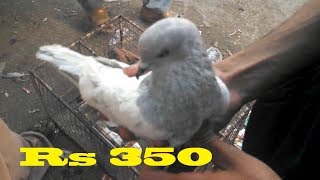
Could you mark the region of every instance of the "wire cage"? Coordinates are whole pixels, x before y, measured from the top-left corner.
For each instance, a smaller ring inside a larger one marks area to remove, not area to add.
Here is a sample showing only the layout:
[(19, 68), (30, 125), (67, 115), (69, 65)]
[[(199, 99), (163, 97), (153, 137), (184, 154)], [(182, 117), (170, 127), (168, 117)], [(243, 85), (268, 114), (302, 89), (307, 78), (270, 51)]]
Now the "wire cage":
[[(117, 167), (110, 164), (110, 155), (109, 151), (114, 148), (124, 146), (124, 144), (115, 140), (118, 137), (111, 136), (103, 130), (103, 126), (99, 125), (100, 119), (99, 113), (84, 102), (81, 97), (78, 89), (73, 78), (59, 71), (49, 64), (44, 62), (31, 71), (31, 79), (43, 105), (49, 117), (57, 124), (60, 129), (82, 148), (85, 152), (95, 152), (98, 165), (104, 170), (104, 172), (115, 179), (123, 180), (135, 179), (138, 175), (138, 170), (134, 167)], [(111, 58), (117, 58), (115, 48), (127, 50), (137, 55), (137, 42), (143, 30), (131, 21), (120, 15), (114, 18), (107, 23), (81, 37), (81, 38), (70, 45), (70, 48), (84, 55), (108, 57)], [(232, 144), (238, 132), (243, 126), (245, 117), (251, 108), (249, 105), (248, 108), (242, 108), (229, 125), (229, 127), (221, 131), (225, 141)], [(201, 171), (202, 167), (195, 169)], [(126, 61), (129, 64), (134, 63)]]
[[(83, 149), (87, 152), (95, 152), (98, 165), (110, 176), (116, 179), (123, 180), (134, 179), (137, 175), (137, 169), (133, 167), (117, 167), (110, 164), (110, 155), (109, 151), (115, 147), (124, 146), (120, 141), (115, 141), (116, 137), (110, 137), (99, 124), (100, 116), (98, 112), (86, 104), (82, 99), (79, 91), (77, 87), (74, 83), (69, 83), (74, 81), (70, 76), (58, 71), (48, 63), (43, 63), (31, 71), (32, 82), (49, 117), (57, 124), (59, 128)], [(85, 55), (109, 57), (114, 58), (114, 48), (127, 49), (134, 53), (138, 53), (136, 45), (139, 37), (143, 30), (129, 20), (122, 16), (117, 16), (107, 23), (88, 33), (69, 46), (72, 49)]]
[(244, 105), (243, 106), (233, 117), (229, 123), (225, 128), (220, 131), (220, 133), (222, 136), (224, 141), (230, 144), (234, 145), (236, 139), (238, 134), (241, 129), (245, 129), (245, 122), (250, 114), (250, 112), (255, 102), (255, 100)]

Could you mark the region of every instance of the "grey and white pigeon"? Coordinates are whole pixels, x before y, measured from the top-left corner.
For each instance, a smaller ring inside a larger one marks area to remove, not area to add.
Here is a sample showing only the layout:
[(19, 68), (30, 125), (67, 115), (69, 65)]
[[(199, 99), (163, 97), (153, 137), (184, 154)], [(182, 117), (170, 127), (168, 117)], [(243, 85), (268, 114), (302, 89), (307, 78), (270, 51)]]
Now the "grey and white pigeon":
[[(229, 98), (229, 92), (225, 85), (215, 74), (209, 59), (204, 48), (203, 43), (197, 28), (191, 21), (180, 18), (167, 18), (157, 22), (148, 28), (141, 36), (138, 43), (138, 47), (141, 60), (139, 64), (138, 77), (145, 71), (151, 71), (138, 79), (126, 76), (121, 68), (106, 66), (97, 61), (96, 57), (85, 56), (60, 45), (52, 45), (42, 46), (36, 54), (36, 58), (52, 63), (60, 69), (79, 77), (78, 85), (82, 97), (87, 103), (101, 112), (113, 122), (130, 130), (137, 136), (153, 140), (167, 140), (171, 146), (177, 146), (186, 142), (197, 132), (204, 121), (208, 120), (213, 123), (220, 121), (220, 116), (224, 114), (227, 109)], [(110, 61), (106, 58), (98, 58), (99, 61), (103, 60)], [(114, 60), (109, 60), (113, 62), (103, 64), (115, 64)]]

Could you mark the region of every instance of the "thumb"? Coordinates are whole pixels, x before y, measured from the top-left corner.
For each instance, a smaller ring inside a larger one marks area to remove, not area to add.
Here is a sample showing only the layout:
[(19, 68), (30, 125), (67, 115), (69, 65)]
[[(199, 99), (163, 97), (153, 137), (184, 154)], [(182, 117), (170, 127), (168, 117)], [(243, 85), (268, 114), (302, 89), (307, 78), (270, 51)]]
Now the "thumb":
[(124, 68), (123, 69), (124, 74), (125, 74), (130, 77), (135, 76), (138, 70), (138, 68), (139, 64), (137, 63), (138, 64), (134, 64)]

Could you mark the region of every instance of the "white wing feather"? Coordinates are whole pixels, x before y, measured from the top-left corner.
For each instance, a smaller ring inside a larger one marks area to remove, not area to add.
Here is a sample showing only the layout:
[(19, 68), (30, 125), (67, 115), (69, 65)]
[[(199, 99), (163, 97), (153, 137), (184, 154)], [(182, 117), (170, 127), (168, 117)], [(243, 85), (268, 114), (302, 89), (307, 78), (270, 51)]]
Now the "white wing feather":
[(151, 73), (142, 76), (138, 81), (136, 78), (131, 78), (125, 75), (122, 71), (122, 69), (106, 66), (96, 61), (94, 57), (85, 56), (59, 45), (48, 45), (40, 48), (36, 55), (37, 58), (51, 63), (59, 67), (59, 69), (78, 76), (79, 78), (79, 87), (82, 98), (91, 106), (97, 109), (115, 123), (125, 127), (132, 131), (135, 135), (152, 139), (159, 140), (166, 138), (166, 133), (158, 129), (144, 119), (136, 102), (139, 95), (139, 86), (141, 81)]

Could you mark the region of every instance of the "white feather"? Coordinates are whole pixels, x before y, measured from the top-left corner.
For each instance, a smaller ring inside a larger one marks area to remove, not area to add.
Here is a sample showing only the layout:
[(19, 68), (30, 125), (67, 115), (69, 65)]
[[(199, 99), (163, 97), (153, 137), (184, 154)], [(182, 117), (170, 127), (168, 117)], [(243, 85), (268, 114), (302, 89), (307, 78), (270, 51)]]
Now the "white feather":
[(59, 45), (50, 45), (46, 46), (42, 46), (36, 54), (37, 58), (51, 63), (58, 67), (59, 69), (75, 75), (79, 76), (79, 87), (82, 98), (91, 106), (97, 109), (115, 123), (120, 125), (126, 127), (138, 136), (144, 137), (157, 140), (158, 139), (164, 139), (166, 133), (156, 128), (151, 124), (144, 120), (136, 103), (139, 93), (138, 89), (141, 81), (149, 74), (143, 76), (138, 80), (135, 78), (131, 78), (125, 75), (122, 71), (122, 69), (109, 67), (97, 62), (94, 57), (85, 56)]

